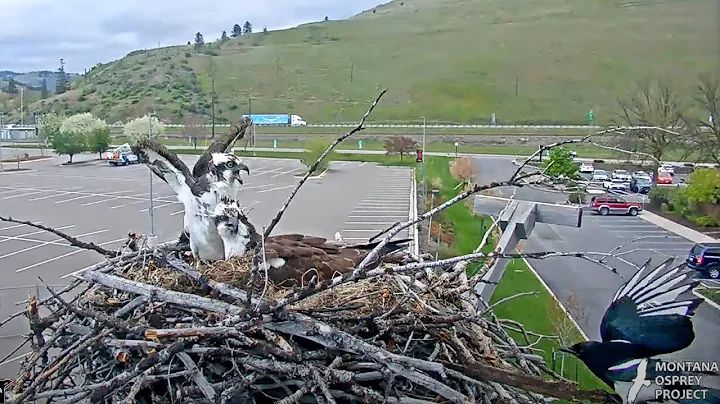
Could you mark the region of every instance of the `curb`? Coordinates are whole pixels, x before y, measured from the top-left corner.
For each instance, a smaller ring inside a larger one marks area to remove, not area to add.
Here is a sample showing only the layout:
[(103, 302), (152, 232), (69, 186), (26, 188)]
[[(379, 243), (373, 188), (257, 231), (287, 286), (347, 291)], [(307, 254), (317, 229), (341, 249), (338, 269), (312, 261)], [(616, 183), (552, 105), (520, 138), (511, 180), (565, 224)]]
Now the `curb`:
[(23, 169), (20, 171), (2, 171), (1, 170), (0, 175), (5, 175), (22, 174), (26, 173), (37, 172), (37, 170), (33, 169)]
[(528, 261), (526, 258), (522, 258), (524, 262), (532, 273), (533, 273), (541, 284), (546, 290), (558, 305), (560, 308), (567, 316), (579, 332), (586, 342), (590, 340), (587, 335), (579, 325), (563, 304), (539, 275)]
[(702, 299), (708, 304), (715, 309), (720, 311), (720, 305), (711, 300), (698, 292), (696, 290), (692, 290), (692, 294)]
[(718, 240), (692, 229), (653, 213), (645, 210), (642, 215), (637, 215), (648, 222), (687, 239), (695, 243), (708, 242), (717, 242)]

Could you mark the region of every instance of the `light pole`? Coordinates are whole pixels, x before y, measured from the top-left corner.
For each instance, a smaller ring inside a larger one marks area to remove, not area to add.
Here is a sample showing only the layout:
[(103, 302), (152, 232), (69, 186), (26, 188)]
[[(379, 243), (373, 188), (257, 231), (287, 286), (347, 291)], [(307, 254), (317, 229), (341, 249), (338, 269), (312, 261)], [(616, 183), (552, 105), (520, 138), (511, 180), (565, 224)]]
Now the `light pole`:
[[(149, 205), (150, 227), (150, 233), (147, 238), (147, 247), (153, 248), (157, 246), (157, 237), (154, 232), (154, 211), (153, 188), (153, 171), (149, 169)], [(152, 113), (149, 113), (148, 116), (148, 138), (151, 139), (153, 134), (152, 129)]]
[(455, 157), (457, 160), (458, 156), (458, 149), (459, 143), (457, 141), (454, 143), (455, 149)]
[(422, 157), (421, 166), (422, 188), (421, 186), (422, 191), (423, 205), (425, 205), (426, 186), (425, 165), (425, 158), (426, 136), (426, 119), (423, 115), (423, 125), (422, 148)]
[(2, 160), (3, 160), (2, 153), (2, 143), (3, 139), (2, 136), (4, 126), (3, 123), (4, 116), (4, 112), (0, 112), (0, 171), (4, 171)]

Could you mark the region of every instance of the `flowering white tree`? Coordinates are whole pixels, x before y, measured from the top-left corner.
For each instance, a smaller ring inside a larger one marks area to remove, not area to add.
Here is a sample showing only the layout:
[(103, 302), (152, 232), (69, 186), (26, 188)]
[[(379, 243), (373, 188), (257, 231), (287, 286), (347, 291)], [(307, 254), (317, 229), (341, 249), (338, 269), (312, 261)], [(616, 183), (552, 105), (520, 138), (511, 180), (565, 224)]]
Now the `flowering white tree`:
[(109, 141), (109, 127), (105, 122), (89, 113), (81, 113), (69, 117), (64, 120), (60, 126), (59, 132), (55, 134), (51, 140), (53, 147), (58, 154), (66, 154), (70, 156), (70, 164), (74, 155), (87, 150), (97, 152), (101, 152), (106, 148)]
[(132, 141), (136, 141), (140, 139), (148, 139), (151, 131), (152, 137), (164, 136), (165, 132), (165, 125), (156, 117), (145, 116), (136, 118), (126, 123), (123, 128), (123, 133), (125, 137)]

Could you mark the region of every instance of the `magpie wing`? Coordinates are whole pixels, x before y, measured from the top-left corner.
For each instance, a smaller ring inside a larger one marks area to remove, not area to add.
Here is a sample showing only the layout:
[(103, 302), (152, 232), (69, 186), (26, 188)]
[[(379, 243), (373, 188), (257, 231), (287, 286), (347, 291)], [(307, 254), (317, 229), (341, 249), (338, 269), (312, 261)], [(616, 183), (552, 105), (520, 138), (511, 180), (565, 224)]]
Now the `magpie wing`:
[(237, 140), (242, 139), (244, 136), (247, 128), (253, 123), (250, 117), (245, 117), (234, 124), (226, 134), (219, 137), (213, 141), (206, 151), (202, 154), (193, 167), (192, 173), (195, 178), (199, 178), (203, 176), (208, 172), (209, 166), (213, 153), (225, 153), (230, 151)]
[(695, 337), (691, 318), (703, 299), (678, 299), (680, 295), (693, 289), (700, 282), (692, 279), (692, 271), (682, 271), (683, 265), (668, 270), (674, 258), (670, 258), (644, 275), (650, 267), (650, 259), (645, 263), (635, 275), (618, 289), (613, 298), (601, 321), (600, 332), (603, 341), (623, 341), (642, 346), (654, 355), (670, 353), (686, 348), (691, 344)]

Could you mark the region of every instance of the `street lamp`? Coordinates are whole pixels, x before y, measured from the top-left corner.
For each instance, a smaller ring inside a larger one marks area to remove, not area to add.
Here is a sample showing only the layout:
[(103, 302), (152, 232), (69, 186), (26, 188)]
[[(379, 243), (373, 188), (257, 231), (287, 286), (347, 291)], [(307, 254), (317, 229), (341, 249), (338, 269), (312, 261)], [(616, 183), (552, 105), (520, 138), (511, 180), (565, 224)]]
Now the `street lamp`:
[[(157, 237), (154, 232), (154, 211), (153, 188), (153, 174), (152, 170), (149, 170), (149, 176), (150, 174), (149, 183), (149, 205), (150, 227), (150, 233), (147, 238), (147, 246), (154, 249), (157, 245)], [(152, 113), (149, 113), (148, 116), (148, 138), (152, 139), (153, 134), (152, 129)]]
[(3, 130), (4, 126), (3, 124), (4, 114), (3, 112), (0, 112), (0, 171), (4, 171), (2, 160), (3, 160), (2, 153)]
[(459, 143), (457, 141), (454, 143), (455, 149), (455, 157), (457, 160), (458, 156), (458, 149)]
[(425, 157), (426, 135), (426, 119), (423, 115), (423, 125), (422, 148), (422, 155), (421, 168), (422, 186), (422, 190), (423, 206), (425, 203), (426, 186), (425, 171)]

